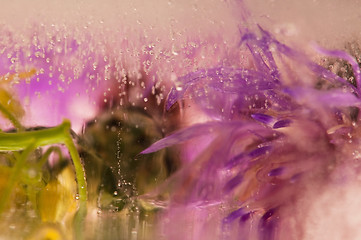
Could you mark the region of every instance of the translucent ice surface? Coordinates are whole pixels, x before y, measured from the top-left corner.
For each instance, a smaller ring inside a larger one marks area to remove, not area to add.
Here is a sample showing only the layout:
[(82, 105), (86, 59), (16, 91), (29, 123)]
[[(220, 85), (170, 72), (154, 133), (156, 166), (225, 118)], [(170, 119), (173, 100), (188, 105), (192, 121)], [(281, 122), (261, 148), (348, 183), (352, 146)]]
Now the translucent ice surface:
[(361, 52), (361, 2), (357, 0), (306, 0), (302, 1), (260, 0), (197, 0), (183, 1), (171, 0), (147, 1), (133, 0), (75, 1), (15, 0), (2, 5), (0, 12), (0, 227), (0, 239), (96, 239), (151, 240), (155, 239), (216, 240), (248, 239), (252, 240), (315, 239), (359, 239), (361, 221), (357, 214), (360, 203), (360, 162)]

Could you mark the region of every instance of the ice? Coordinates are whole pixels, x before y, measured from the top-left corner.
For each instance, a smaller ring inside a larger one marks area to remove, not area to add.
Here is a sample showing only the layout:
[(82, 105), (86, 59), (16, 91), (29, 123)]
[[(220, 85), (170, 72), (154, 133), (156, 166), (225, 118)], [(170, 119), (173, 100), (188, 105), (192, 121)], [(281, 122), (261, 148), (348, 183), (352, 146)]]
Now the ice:
[[(24, 109), (14, 107), (13, 112), (25, 110), (25, 114), (21, 121), (27, 127), (59, 125), (65, 118), (71, 120), (75, 140), (84, 159), (87, 176), (95, 179), (87, 184), (90, 197), (86, 231), (96, 239), (113, 239), (115, 233), (119, 239), (178, 239), (201, 240), (236, 239), (241, 236), (247, 239), (359, 239), (361, 221), (357, 214), (361, 200), (359, 185), (359, 158), (351, 154), (359, 151), (359, 88), (356, 74), (360, 59), (361, 34), (360, 27), (361, 0), (306, 0), (302, 1), (262, 0), (194, 0), (186, 1), (164, 0), (91, 0), (85, 1), (61, 0), (15, 0), (0, 6), (0, 85), (9, 92), (7, 106), (20, 101)], [(173, 147), (150, 156), (141, 154), (148, 146), (166, 136), (154, 149), (160, 150), (160, 146)], [(243, 213), (225, 227), (222, 223), (232, 212)], [(10, 236), (24, 225), (22, 221), (17, 225), (9, 219)], [(1, 129), (9, 129), (10, 121), (0, 120)], [(190, 136), (181, 138), (175, 134), (180, 129)], [(65, 231), (46, 225), (44, 231)], [(223, 169), (228, 159), (235, 159), (227, 169)], [(28, 177), (38, 176), (36, 171), (27, 171)], [(27, 228), (23, 234), (33, 234)]]

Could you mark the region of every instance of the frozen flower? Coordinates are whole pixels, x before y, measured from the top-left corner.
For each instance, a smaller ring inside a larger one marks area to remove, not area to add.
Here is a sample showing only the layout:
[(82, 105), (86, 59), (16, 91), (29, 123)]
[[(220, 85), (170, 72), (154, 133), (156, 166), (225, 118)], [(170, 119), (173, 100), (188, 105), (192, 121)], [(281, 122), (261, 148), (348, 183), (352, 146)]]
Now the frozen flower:
[[(284, 239), (302, 239), (303, 233), (300, 215), (295, 214), (302, 195), (308, 191), (310, 185), (321, 190), (328, 180), (334, 173), (334, 168), (353, 157), (345, 158), (344, 148), (357, 148), (358, 125), (360, 100), (360, 72), (357, 61), (345, 52), (324, 50), (317, 46), (316, 51), (321, 54), (344, 59), (351, 64), (355, 81), (351, 82), (337, 75), (318, 64), (305, 54), (279, 42), (268, 32), (260, 27), (256, 29), (241, 29), (240, 49), (248, 49), (253, 60), (250, 68), (239, 66), (221, 66), (199, 70), (177, 79), (182, 84), (173, 88), (168, 95), (166, 108), (170, 109), (176, 102), (186, 101), (191, 105), (197, 105), (208, 118), (206, 122), (195, 124), (180, 130), (155, 143), (141, 153), (147, 154), (177, 144), (183, 144), (183, 152), (192, 152), (201, 142), (197, 142), (205, 135), (209, 140), (193, 159), (185, 160), (186, 164), (154, 195), (170, 192), (170, 208), (166, 212), (168, 218), (172, 218), (171, 224), (163, 222), (166, 232), (176, 239), (208, 239), (282, 239), (288, 228), (293, 230), (292, 235)], [(183, 234), (174, 227), (178, 221), (182, 224), (188, 224), (186, 218), (182, 216), (181, 211), (186, 211), (197, 219), (198, 213), (204, 216), (200, 224), (204, 226), (191, 234)], [(219, 214), (215, 214), (215, 210), (210, 206), (218, 206)], [(207, 219), (205, 212), (214, 217)], [(295, 222), (291, 227), (290, 221)]]

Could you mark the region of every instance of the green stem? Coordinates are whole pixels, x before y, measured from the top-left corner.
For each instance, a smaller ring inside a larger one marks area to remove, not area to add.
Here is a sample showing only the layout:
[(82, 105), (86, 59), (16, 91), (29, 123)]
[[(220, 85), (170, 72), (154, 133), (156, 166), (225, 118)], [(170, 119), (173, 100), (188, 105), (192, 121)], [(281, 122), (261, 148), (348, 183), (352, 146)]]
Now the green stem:
[(20, 132), (14, 133), (10, 133), (0, 132), (0, 151), (19, 151), (25, 149), (34, 141), (35, 147), (38, 147), (55, 144), (65, 144), (65, 140), (70, 134), (70, 122), (66, 120), (58, 126), (51, 128), (44, 129), (33, 131)]
[[(0, 132), (0, 151), (17, 151), (25, 149), (24, 153), (41, 146), (56, 144), (65, 144), (71, 156), (73, 162), (78, 185), (79, 203), (79, 208), (74, 221), (76, 226), (75, 230), (77, 235), (81, 234), (83, 224), (86, 214), (87, 190), (85, 174), (80, 158), (71, 136), (70, 132), (71, 128), (70, 121), (66, 120), (58, 126), (51, 128), (34, 131), (11, 133)], [(22, 154), (21, 161), (17, 161), (15, 166), (17, 174), (22, 165), (23, 165), (27, 155)], [(9, 191), (9, 197), (12, 188), (8, 187), (7, 191)], [(17, 176), (14, 172), (14, 180), (15, 182)], [(12, 181), (9, 185), (13, 186)], [(77, 237), (76, 239), (81, 239), (81, 237)], [(1, 204), (0, 206), (0, 214), (1, 212)]]
[(79, 203), (79, 208), (76, 214), (74, 219), (75, 239), (83, 239), (83, 231), (84, 223), (87, 212), (87, 189), (86, 180), (83, 167), (79, 155), (69, 132), (69, 133), (66, 137), (64, 142), (70, 154), (73, 161), (74, 166), (78, 185)]
[(64, 143), (68, 150), (73, 161), (74, 166), (78, 185), (78, 189), (79, 197), (80, 202), (86, 202), (87, 198), (87, 192), (86, 179), (82, 163), (81, 162), (79, 155), (70, 135), (70, 133), (67, 137), (66, 135)]
[(43, 155), (37, 164), (37, 167), (41, 168), (48, 160), (49, 157), (52, 152), (53, 154), (53, 152), (57, 154), (60, 160), (61, 159), (63, 158), (62, 153), (59, 147), (53, 146), (51, 147), (49, 147)]

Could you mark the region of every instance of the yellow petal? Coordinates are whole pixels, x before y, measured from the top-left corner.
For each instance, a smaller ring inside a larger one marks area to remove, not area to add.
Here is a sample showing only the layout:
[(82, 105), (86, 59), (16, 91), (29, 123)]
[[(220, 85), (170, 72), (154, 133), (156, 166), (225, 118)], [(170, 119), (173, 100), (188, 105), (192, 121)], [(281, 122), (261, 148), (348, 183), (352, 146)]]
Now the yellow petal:
[(64, 169), (57, 179), (50, 181), (44, 189), (40, 191), (38, 201), (38, 205), (39, 213), (43, 222), (62, 222), (66, 216), (66, 215), (75, 213), (76, 209), (75, 190), (74, 190), (76, 183), (74, 174), (71, 174), (69, 167)]
[(59, 227), (54, 225), (45, 224), (38, 228), (26, 239), (29, 240), (63, 240), (65, 239), (64, 235)]

